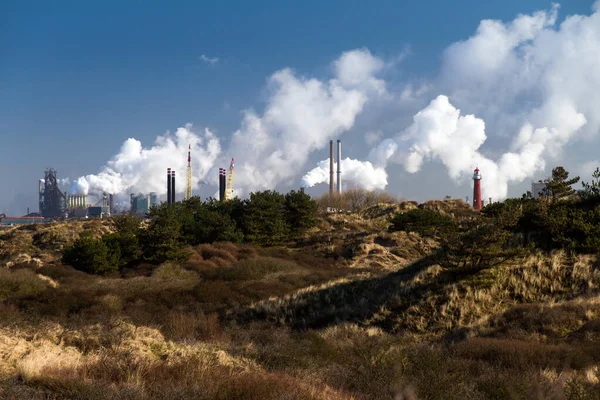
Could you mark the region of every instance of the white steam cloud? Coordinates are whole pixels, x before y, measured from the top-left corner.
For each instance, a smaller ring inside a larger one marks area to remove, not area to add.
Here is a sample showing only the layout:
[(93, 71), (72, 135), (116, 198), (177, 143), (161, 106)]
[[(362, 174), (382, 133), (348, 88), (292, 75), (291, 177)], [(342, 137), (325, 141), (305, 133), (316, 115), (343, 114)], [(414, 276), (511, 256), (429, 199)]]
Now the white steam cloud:
[(570, 16), (556, 29), (558, 5), (554, 5), (550, 11), (518, 16), (509, 23), (488, 20), (482, 21), (475, 35), (465, 41), (453, 44), (446, 50), (439, 86), (450, 93), (452, 99), (467, 108), (488, 116), (504, 136), (511, 135), (506, 152), (492, 159), (484, 155), (483, 146), (487, 139), (484, 120), (471, 115), (460, 115), (460, 110), (452, 105), (447, 96), (441, 95), (414, 116), (412, 125), (400, 135), (383, 141), (370, 152), (369, 159), (376, 165), (386, 166), (390, 163), (401, 163), (410, 174), (418, 172), (425, 161), (438, 160), (444, 164), (451, 178), (458, 181), (470, 178), (474, 168), (478, 165), (483, 174), (482, 186), (484, 197), (507, 198), (508, 185), (533, 177), (547, 167), (547, 162), (561, 156), (567, 144), (579, 138), (590, 138), (600, 131), (600, 26), (600, 1), (594, 5), (594, 13), (589, 16)]
[[(388, 168), (400, 163), (409, 174), (420, 171), (424, 163), (436, 160), (444, 164), (450, 178), (458, 182), (469, 180), (476, 165), (482, 170), (484, 197), (506, 198), (510, 184), (520, 182), (539, 174), (575, 140), (593, 138), (600, 130), (600, 0), (590, 15), (570, 15), (557, 27), (558, 6), (528, 15), (519, 15), (511, 22), (483, 20), (472, 37), (448, 47), (444, 53), (440, 76), (432, 81), (388, 83), (380, 76), (393, 65), (373, 55), (366, 49), (356, 49), (344, 53), (332, 63), (330, 80), (304, 77), (287, 68), (276, 72), (268, 79), (268, 96), (265, 109), (260, 112), (250, 109), (244, 111), (240, 127), (232, 136), (227, 151), (223, 153), (218, 139), (207, 129), (196, 134), (191, 124), (157, 138), (155, 145), (146, 149), (136, 139), (128, 139), (117, 154), (95, 175), (90, 175), (73, 180), (72, 191), (82, 193), (135, 191), (165, 193), (165, 169), (171, 167), (177, 169), (179, 193), (184, 187), (187, 146), (192, 145), (195, 191), (203, 179), (216, 184), (217, 167), (228, 167), (231, 156), (236, 158), (235, 189), (242, 197), (251, 191), (290, 186), (306, 166), (311, 153), (324, 149), (330, 140), (352, 132), (372, 132), (357, 139), (371, 146), (365, 161), (348, 158), (341, 161), (344, 183), (368, 189), (384, 189), (388, 184)], [(304, 186), (313, 186), (329, 180), (329, 161), (320, 162), (301, 179)], [(384, 139), (380, 132), (401, 132)], [(430, 102), (409, 121), (407, 117)], [(402, 107), (414, 107), (408, 115), (398, 115), (407, 111)]]
[(585, 124), (585, 117), (577, 112), (566, 104), (561, 107), (561, 113), (570, 123), (558, 127), (546, 128), (535, 128), (529, 124), (524, 125), (513, 144), (513, 151), (505, 153), (496, 162), (481, 154), (480, 149), (487, 139), (484, 121), (472, 115), (460, 116), (460, 110), (451, 105), (447, 96), (440, 95), (425, 108), (415, 115), (413, 123), (404, 133), (394, 140), (386, 140), (370, 154), (383, 165), (389, 160), (403, 164), (408, 173), (417, 173), (425, 161), (438, 160), (445, 165), (451, 178), (458, 181), (470, 178), (475, 168), (479, 167), (483, 174), (482, 187), (485, 197), (492, 197), (498, 199), (507, 197), (508, 183), (522, 181), (536, 172), (545, 169), (544, 153), (551, 148), (558, 150), (569, 138)]
[[(384, 168), (376, 167), (369, 161), (362, 161), (346, 158), (341, 160), (342, 179), (344, 184), (351, 182), (356, 186), (367, 190), (384, 189), (387, 185), (387, 174)], [(330, 160), (328, 159), (318, 163), (318, 166), (307, 173), (302, 179), (302, 187), (311, 187), (323, 183), (329, 182)], [(334, 163), (334, 168), (337, 172), (337, 163)]]
[(215, 183), (219, 166), (227, 167), (232, 156), (236, 159), (235, 191), (242, 196), (253, 190), (272, 189), (281, 182), (291, 180), (305, 164), (311, 152), (325, 147), (330, 139), (350, 129), (372, 92), (385, 93), (385, 83), (373, 77), (383, 67), (383, 63), (365, 49), (344, 52), (333, 64), (334, 77), (326, 82), (316, 79), (299, 77), (290, 69), (279, 70), (270, 77), (268, 84), (271, 93), (265, 111), (260, 115), (251, 109), (245, 111), (240, 129), (233, 134), (228, 152), (222, 154), (219, 141), (208, 129), (201, 135), (193, 132), (191, 124), (178, 129), (175, 135), (166, 134), (157, 138), (155, 145), (145, 150), (137, 139), (129, 139), (123, 144), (120, 152), (107, 163), (98, 174), (81, 177), (72, 182), (71, 192), (84, 194), (101, 192), (120, 193), (127, 191), (156, 192), (160, 195), (166, 193), (165, 172), (167, 167), (175, 168), (178, 174), (178, 191), (183, 193), (187, 148), (191, 143), (194, 166), (194, 189), (198, 188), (199, 182), (210, 172), (207, 182)]
[(142, 143), (136, 139), (130, 138), (124, 142), (119, 153), (113, 157), (99, 173), (81, 177), (73, 181), (69, 192), (73, 194), (88, 194), (97, 195), (103, 192), (118, 194), (126, 192), (155, 192), (160, 196), (166, 194), (166, 168), (172, 168), (177, 171), (179, 192), (184, 192), (185, 173), (187, 162), (187, 154), (189, 145), (194, 156), (192, 160), (193, 176), (193, 189), (197, 190), (202, 179), (212, 167), (221, 151), (220, 143), (210, 130), (206, 129), (201, 133), (193, 132), (193, 125), (189, 124), (184, 127), (180, 128), (173, 134), (167, 133), (157, 138), (153, 147), (143, 148)]

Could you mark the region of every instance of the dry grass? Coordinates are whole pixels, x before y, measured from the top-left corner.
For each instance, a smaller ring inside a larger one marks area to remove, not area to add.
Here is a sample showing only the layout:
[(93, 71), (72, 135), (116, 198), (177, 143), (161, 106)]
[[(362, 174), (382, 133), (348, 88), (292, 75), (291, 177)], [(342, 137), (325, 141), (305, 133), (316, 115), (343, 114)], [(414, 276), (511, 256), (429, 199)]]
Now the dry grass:
[[(0, 398), (15, 399), (246, 399), (567, 399), (600, 398), (600, 277), (595, 256), (572, 257), (560, 252), (530, 255), (512, 263), (477, 272), (443, 269), (434, 256), (422, 257), (436, 248), (436, 242), (402, 232), (386, 233), (382, 227), (389, 215), (418, 206), (412, 202), (370, 206), (358, 213), (330, 215), (295, 248), (258, 249), (226, 243), (197, 246), (185, 264), (142, 265), (119, 276), (91, 276), (58, 264), (50, 256), (54, 250), (41, 250), (22, 233), (10, 233), (16, 241), (0, 245), (18, 250), (19, 242), (29, 250), (13, 253), (37, 257), (35, 251), (45, 252), (43, 267), (27, 261), (0, 270)], [(447, 201), (424, 204), (458, 216), (464, 209)], [(80, 224), (76, 229), (104, 229)]]

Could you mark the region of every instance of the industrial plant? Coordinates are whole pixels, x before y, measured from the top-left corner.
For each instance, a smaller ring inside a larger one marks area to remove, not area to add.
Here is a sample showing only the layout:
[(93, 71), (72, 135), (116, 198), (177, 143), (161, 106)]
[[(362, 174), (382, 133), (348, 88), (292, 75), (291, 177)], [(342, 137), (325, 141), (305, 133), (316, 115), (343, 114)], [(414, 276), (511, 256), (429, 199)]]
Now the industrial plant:
[[(90, 203), (87, 195), (75, 193), (68, 193), (60, 189), (56, 170), (49, 168), (44, 171), (44, 179), (39, 179), (39, 213), (28, 213), (23, 217), (9, 217), (0, 214), (0, 222), (7, 223), (31, 223), (44, 222), (59, 219), (73, 219), (104, 218), (115, 214), (114, 195), (110, 193), (102, 193), (101, 198), (94, 203)], [(342, 179), (342, 145), (341, 140), (337, 140), (337, 160), (335, 156), (334, 140), (330, 140), (329, 153), (330, 168), (329, 175), (329, 193), (331, 197), (336, 193), (341, 194), (343, 190)], [(141, 217), (145, 217), (152, 207), (159, 204), (156, 191), (148, 193), (131, 193), (129, 201), (131, 214)], [(219, 201), (226, 201), (234, 198), (233, 186), (235, 173), (235, 163), (232, 157), (229, 169), (219, 168), (218, 193)], [(481, 171), (477, 167), (473, 174), (473, 188), (472, 207), (477, 210), (481, 210), (486, 204), (481, 193)], [(192, 188), (193, 175), (192, 171), (191, 144), (188, 148), (185, 186), (183, 200), (187, 200), (193, 197)], [(166, 200), (167, 204), (174, 204), (176, 200), (176, 171), (172, 168), (167, 168), (167, 193)], [(545, 189), (545, 183), (532, 183), (532, 196), (537, 199)], [(488, 204), (492, 204), (492, 198), (488, 198)], [(469, 195), (465, 200), (469, 204)]]
[(230, 200), (234, 198), (233, 186), (234, 176), (234, 158), (232, 158), (228, 172), (225, 168), (219, 168), (219, 200), (221, 201)]
[(140, 194), (130, 194), (130, 212), (134, 215), (143, 216), (148, 213), (150, 209), (154, 206), (158, 204), (157, 198), (157, 194), (155, 192), (151, 192), (147, 195)]

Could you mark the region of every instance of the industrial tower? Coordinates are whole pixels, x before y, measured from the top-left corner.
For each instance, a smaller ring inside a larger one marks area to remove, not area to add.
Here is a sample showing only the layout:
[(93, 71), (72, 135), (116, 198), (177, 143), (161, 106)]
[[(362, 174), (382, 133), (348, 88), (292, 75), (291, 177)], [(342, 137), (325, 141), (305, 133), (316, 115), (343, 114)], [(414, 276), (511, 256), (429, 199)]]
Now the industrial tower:
[(65, 216), (67, 212), (67, 196), (59, 189), (58, 184), (57, 174), (55, 170), (49, 167), (45, 172), (44, 180), (39, 180), (39, 210), (41, 215), (45, 218), (61, 218)]
[(191, 155), (191, 145), (189, 145), (188, 150), (188, 162), (186, 170), (186, 182), (185, 187), (184, 200), (189, 200), (192, 196), (192, 176)]
[(475, 209), (480, 211), (482, 208), (481, 185), (480, 187), (481, 177), (480, 171), (477, 167), (474, 171), (473, 177), (474, 183), (473, 202), (473, 206)]
[(227, 174), (226, 185), (225, 200), (229, 200), (233, 199), (233, 191), (234, 169), (234, 158), (232, 158), (229, 170), (229, 173)]

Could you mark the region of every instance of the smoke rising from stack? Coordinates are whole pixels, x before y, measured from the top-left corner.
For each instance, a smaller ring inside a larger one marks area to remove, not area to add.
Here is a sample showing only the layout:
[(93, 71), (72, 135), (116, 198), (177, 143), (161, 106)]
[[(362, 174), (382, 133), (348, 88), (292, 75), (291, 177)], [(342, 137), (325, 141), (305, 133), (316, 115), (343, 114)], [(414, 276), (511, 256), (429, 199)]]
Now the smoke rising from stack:
[[(400, 164), (410, 174), (418, 173), (426, 162), (437, 161), (444, 165), (450, 178), (459, 183), (468, 181), (475, 166), (479, 165), (485, 176), (481, 183), (483, 195), (499, 200), (507, 196), (509, 184), (521, 182), (543, 172), (550, 161), (560, 156), (566, 145), (579, 138), (591, 138), (600, 131), (600, 36), (600, 2), (596, 2), (592, 15), (572, 16), (556, 27), (558, 8), (517, 17), (511, 22), (483, 20), (476, 32), (466, 40), (452, 44), (444, 53), (440, 76), (429, 82), (406, 82), (397, 93), (389, 93), (387, 83), (378, 76), (391, 66), (363, 48), (346, 52), (331, 64), (332, 79), (324, 80), (301, 76), (290, 69), (277, 70), (268, 80), (268, 97), (265, 109), (260, 113), (252, 109), (245, 110), (239, 129), (232, 134), (228, 151), (222, 154), (219, 140), (208, 130), (196, 134), (190, 125), (159, 137), (151, 148), (144, 148), (136, 139), (128, 139), (119, 152), (95, 175), (87, 175), (72, 182), (71, 194), (135, 191), (165, 193), (163, 173), (167, 165), (183, 171), (185, 160), (179, 158), (190, 142), (194, 152), (195, 188), (207, 176), (210, 183), (217, 184), (216, 169), (234, 155), (237, 161), (236, 190), (242, 196), (253, 190), (272, 189), (295, 178), (299, 170), (310, 170), (301, 180), (306, 187), (333, 181), (330, 174), (334, 154), (311, 170), (305, 167), (311, 153), (325, 150), (328, 141), (343, 134), (359, 136), (387, 127), (387, 137), (371, 150), (364, 160), (346, 158), (336, 162), (343, 168), (345, 185), (370, 189), (384, 189), (388, 184), (388, 169)], [(414, 114), (413, 121), (399, 123), (389, 129), (389, 124), (405, 108)], [(383, 122), (379, 125), (356, 128), (359, 117)]]
[(157, 137), (153, 146), (149, 148), (144, 148), (141, 142), (132, 138), (126, 140), (121, 147), (120, 151), (96, 174), (87, 175), (74, 180), (68, 193), (87, 195), (87, 194), (100, 195), (104, 192), (118, 194), (129, 192), (154, 192), (166, 198), (167, 188), (164, 184), (163, 175), (166, 168), (171, 165), (174, 169), (185, 170), (187, 163), (187, 159), (178, 155), (185, 154), (189, 145), (194, 153), (199, 155), (192, 160), (195, 175), (192, 182), (194, 190), (198, 189), (201, 181), (211, 169), (221, 152), (219, 140), (208, 128), (198, 133), (190, 123), (179, 129), (174, 133), (168, 132), (161, 136)]

